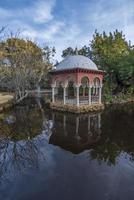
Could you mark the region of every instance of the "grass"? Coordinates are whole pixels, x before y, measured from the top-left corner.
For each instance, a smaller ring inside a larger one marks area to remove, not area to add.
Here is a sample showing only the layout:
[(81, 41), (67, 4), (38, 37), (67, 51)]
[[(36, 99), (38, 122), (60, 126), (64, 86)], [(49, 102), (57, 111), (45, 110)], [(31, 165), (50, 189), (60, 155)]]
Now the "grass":
[(13, 99), (13, 95), (11, 94), (5, 93), (1, 92), (3, 93), (0, 93), (0, 106), (9, 102)]

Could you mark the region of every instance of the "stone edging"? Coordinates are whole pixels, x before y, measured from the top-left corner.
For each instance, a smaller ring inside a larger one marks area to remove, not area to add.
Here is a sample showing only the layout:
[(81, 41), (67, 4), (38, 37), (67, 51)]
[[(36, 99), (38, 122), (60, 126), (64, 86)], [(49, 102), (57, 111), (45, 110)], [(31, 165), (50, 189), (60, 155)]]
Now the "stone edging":
[(100, 111), (104, 109), (104, 105), (102, 104), (94, 104), (90, 106), (91, 105), (82, 105), (79, 107), (78, 107), (74, 105), (65, 105), (58, 103), (50, 103), (50, 108), (53, 110), (61, 111), (65, 112), (78, 113), (84, 113), (91, 112)]

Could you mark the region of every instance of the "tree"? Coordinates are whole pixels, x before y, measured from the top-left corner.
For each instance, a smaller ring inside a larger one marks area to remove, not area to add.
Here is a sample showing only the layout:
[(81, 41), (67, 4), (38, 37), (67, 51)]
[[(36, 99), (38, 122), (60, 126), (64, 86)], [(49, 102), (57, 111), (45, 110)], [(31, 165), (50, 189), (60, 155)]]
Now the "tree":
[(90, 47), (88, 47), (85, 45), (80, 49), (79, 50), (79, 55), (82, 55), (87, 57), (91, 59), (92, 57), (92, 53)]
[(41, 49), (38, 45), (31, 41), (12, 37), (1, 43), (2, 48), (1, 49), (1, 53), (3, 57), (3, 60), (7, 60), (8, 62), (6, 68), (2, 65), (1, 69), (8, 69), (5, 77), (6, 77), (8, 87), (12, 89), (15, 95), (15, 99), (17, 103), (18, 102), (25, 98), (28, 94), (27, 90), (35, 88), (37, 88), (41, 81), (41, 80), (46, 78), (48, 70), (50, 69), (52, 65), (49, 61), (49, 58), (45, 59), (46, 54), (43, 49)]
[(51, 62), (49, 61), (53, 58), (51, 57), (55, 57), (54, 56), (56, 52), (56, 51), (55, 47), (51, 47), (51, 48), (48, 46), (44, 47), (43, 50), (44, 54), (44, 58), (47, 62)]
[(74, 50), (72, 47), (68, 47), (67, 49), (63, 50), (62, 55), (63, 58), (67, 56), (68, 55), (78, 55), (76, 54), (81, 55), (91, 58), (92, 56), (91, 51), (89, 46), (88, 48), (85, 44), (81, 49), (77, 49), (77, 46)]
[(130, 53), (122, 58), (119, 63), (119, 77), (122, 82), (123, 85), (126, 86), (134, 86), (134, 50), (131, 50)]
[(71, 47), (66, 48), (68, 49), (63, 50), (62, 55), (63, 59), (64, 58), (69, 55), (75, 55), (75, 50)]
[(120, 87), (122, 90), (123, 85), (122, 78), (121, 80), (120, 67), (121, 67), (120, 62), (128, 57), (130, 53), (131, 49), (131, 48), (130, 44), (126, 41), (125, 37), (122, 32), (123, 31), (120, 32), (117, 30), (112, 33), (106, 34), (104, 31), (103, 34), (101, 34), (96, 31), (95, 32), (94, 36), (93, 34), (93, 39), (90, 44), (91, 49), (92, 53), (92, 58), (95, 63), (99, 66), (101, 67), (99, 68), (106, 71), (106, 73), (105, 80), (108, 82), (111, 89), (111, 92), (116, 90), (118, 91)]

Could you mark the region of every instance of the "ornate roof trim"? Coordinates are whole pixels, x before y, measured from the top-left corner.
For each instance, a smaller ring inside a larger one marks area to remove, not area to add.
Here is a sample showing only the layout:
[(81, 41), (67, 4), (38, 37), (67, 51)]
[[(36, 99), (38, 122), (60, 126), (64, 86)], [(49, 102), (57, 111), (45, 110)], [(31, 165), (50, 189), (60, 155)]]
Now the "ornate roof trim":
[(105, 74), (105, 72), (101, 70), (86, 69), (80, 68), (74, 68), (70, 69), (58, 70), (51, 70), (50, 73), (53, 74), (57, 74), (72, 73), (78, 73), (82, 72), (86, 73), (101, 74)]

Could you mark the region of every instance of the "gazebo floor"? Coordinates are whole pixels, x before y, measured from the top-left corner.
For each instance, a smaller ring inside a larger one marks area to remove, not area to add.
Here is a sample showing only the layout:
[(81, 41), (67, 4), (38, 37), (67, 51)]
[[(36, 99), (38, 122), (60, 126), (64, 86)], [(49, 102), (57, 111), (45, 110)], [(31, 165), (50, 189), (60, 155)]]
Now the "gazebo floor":
[(57, 102), (53, 103), (50, 103), (50, 108), (54, 110), (66, 112), (77, 113), (82, 113), (93, 112), (100, 111), (104, 109), (104, 104), (94, 103), (90, 105), (84, 104), (80, 104), (80, 106), (78, 107), (75, 105), (69, 104), (65, 104), (65, 105), (61, 102)]

